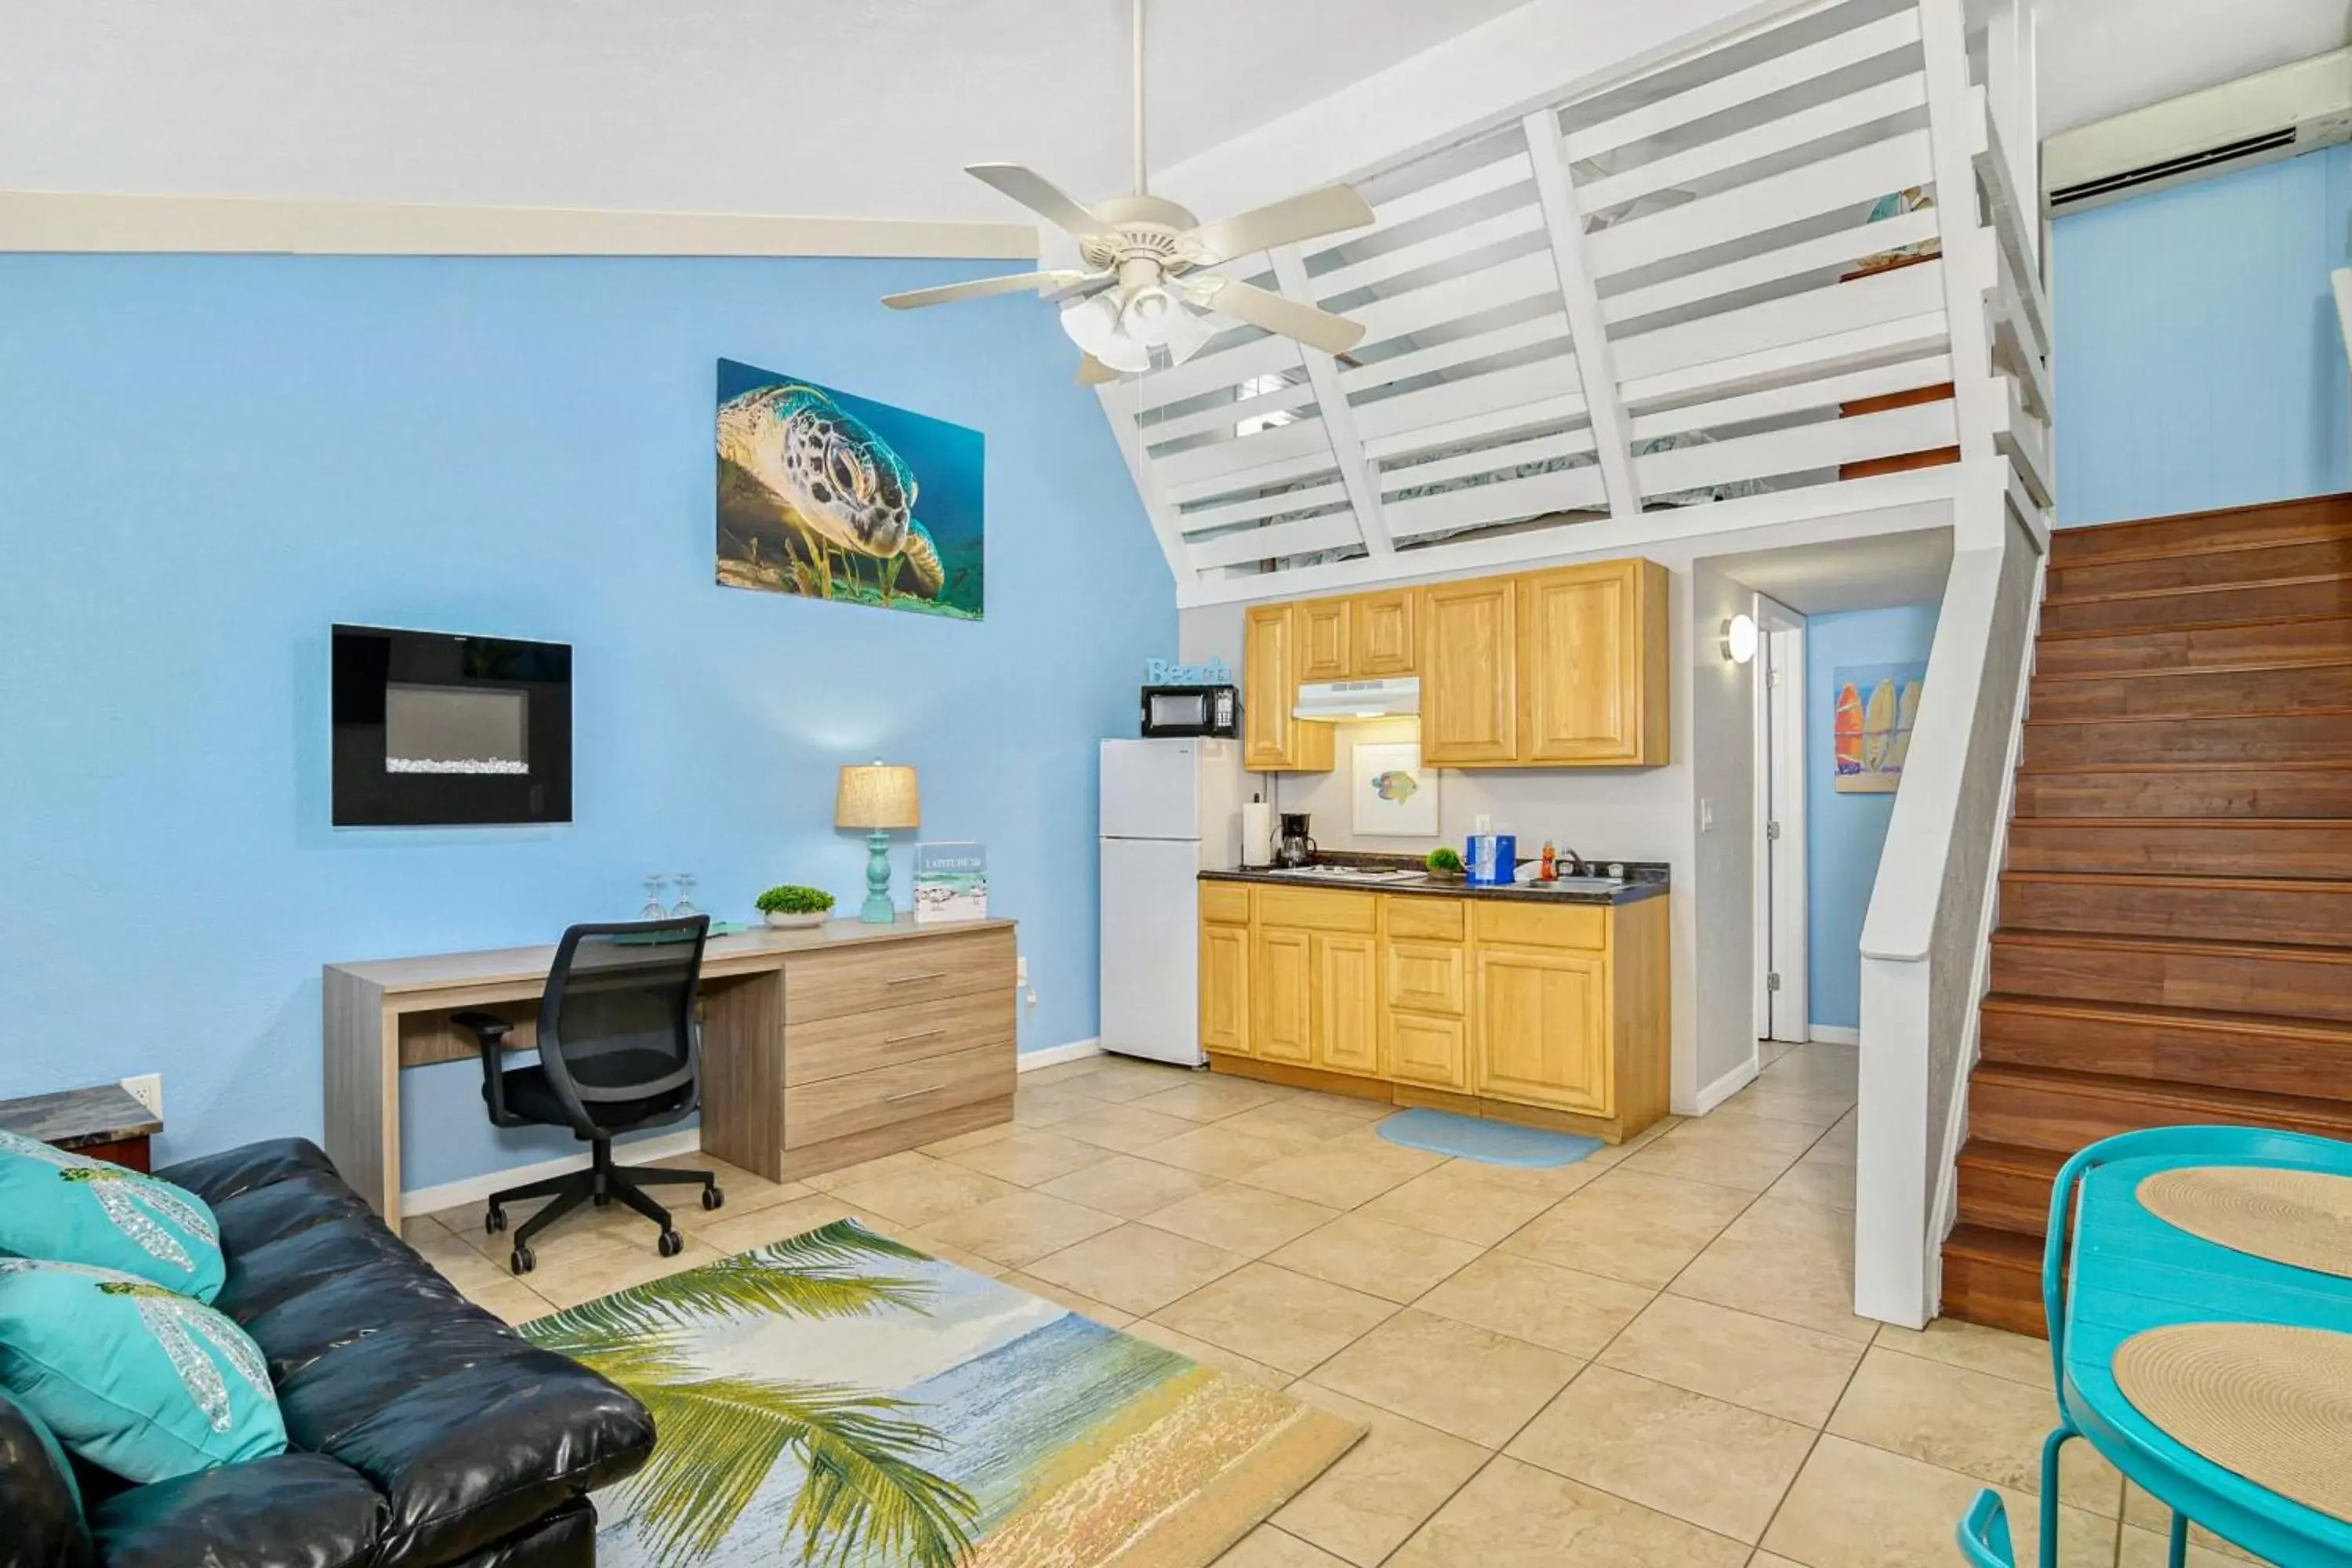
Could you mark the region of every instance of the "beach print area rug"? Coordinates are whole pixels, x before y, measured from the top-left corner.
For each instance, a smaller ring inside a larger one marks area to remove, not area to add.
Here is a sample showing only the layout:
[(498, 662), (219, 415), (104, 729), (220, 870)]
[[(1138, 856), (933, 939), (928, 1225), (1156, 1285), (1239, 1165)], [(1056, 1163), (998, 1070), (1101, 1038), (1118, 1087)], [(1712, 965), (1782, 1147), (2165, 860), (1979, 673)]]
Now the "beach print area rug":
[(652, 1459), (634, 1479), (599, 1494), (598, 1563), (614, 1568), (1203, 1568), (1338, 1458), (1362, 1435), (1355, 1426), (845, 1221), (549, 1315), (520, 1331), (535, 1343), (582, 1361), (625, 1386), (653, 1411), (660, 1436)]

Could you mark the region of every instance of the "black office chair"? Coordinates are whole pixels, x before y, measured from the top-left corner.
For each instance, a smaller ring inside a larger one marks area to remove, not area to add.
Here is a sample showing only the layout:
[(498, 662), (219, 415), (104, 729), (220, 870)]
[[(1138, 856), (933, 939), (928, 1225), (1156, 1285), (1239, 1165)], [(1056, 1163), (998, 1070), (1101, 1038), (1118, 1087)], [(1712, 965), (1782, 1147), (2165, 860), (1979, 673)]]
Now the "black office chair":
[(538, 1023), (539, 1066), (513, 1068), (503, 1066), (501, 1041), (513, 1026), (494, 1014), (467, 1011), (451, 1019), (478, 1037), (489, 1118), (498, 1126), (566, 1126), (593, 1147), (591, 1168), (493, 1194), (487, 1204), (486, 1230), (494, 1234), (507, 1229), (506, 1204), (543, 1196), (553, 1199), (515, 1231), (509, 1266), (518, 1276), (536, 1267), (530, 1240), (587, 1200), (601, 1207), (616, 1199), (659, 1225), (659, 1255), (674, 1257), (684, 1246), (668, 1213), (642, 1190), (656, 1184), (699, 1184), (704, 1209), (718, 1209), (725, 1199), (711, 1172), (614, 1165), (611, 1143), (617, 1134), (678, 1121), (699, 1109), (699, 1037), (694, 1011), (709, 917), (575, 925), (561, 939), (542, 997)]

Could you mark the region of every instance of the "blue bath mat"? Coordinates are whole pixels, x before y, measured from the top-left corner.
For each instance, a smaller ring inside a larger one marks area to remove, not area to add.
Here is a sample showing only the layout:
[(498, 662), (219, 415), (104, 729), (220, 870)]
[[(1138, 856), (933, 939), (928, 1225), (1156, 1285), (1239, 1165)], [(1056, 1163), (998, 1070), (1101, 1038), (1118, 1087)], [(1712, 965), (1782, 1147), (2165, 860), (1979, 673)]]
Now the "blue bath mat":
[(1601, 1139), (1465, 1116), (1418, 1107), (1392, 1115), (1377, 1124), (1379, 1136), (1402, 1146), (1492, 1164), (1528, 1168), (1553, 1168), (1579, 1162), (1605, 1145)]

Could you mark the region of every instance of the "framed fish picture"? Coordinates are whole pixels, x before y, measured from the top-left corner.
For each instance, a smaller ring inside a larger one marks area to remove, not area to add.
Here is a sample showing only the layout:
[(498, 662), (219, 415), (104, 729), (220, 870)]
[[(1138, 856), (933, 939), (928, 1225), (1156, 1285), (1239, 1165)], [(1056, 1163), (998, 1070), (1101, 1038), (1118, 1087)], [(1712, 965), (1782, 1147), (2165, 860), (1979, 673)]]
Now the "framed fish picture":
[(717, 371), (716, 457), (717, 582), (723, 585), (972, 620), (983, 617), (984, 439), (981, 432), (778, 373), (721, 359)]
[(1351, 750), (1352, 826), (1356, 835), (1434, 838), (1439, 831), (1437, 770), (1423, 768), (1417, 742), (1357, 744)]
[(1833, 723), (1834, 790), (1839, 793), (1892, 794), (1897, 790), (1910, 743), (1927, 668), (1924, 661), (1836, 668), (1832, 677), (1835, 698)]

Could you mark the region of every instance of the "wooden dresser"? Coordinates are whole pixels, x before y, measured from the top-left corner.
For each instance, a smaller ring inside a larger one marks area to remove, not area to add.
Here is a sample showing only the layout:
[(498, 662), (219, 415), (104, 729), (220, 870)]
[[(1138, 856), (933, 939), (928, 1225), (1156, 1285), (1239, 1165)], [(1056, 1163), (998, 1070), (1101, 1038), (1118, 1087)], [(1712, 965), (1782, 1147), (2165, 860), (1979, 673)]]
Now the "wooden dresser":
[[(1011, 1120), (1016, 1072), (1014, 922), (1003, 920), (919, 926), (905, 914), (887, 926), (838, 919), (807, 930), (757, 930), (709, 942), (699, 986), (704, 1078), (700, 1139), (702, 1150), (772, 1181), (805, 1176)], [(397, 1230), (401, 1210), (400, 1068), (476, 1058), (479, 1047), (452, 1015), (478, 1008), (513, 1020), (508, 1048), (535, 1048), (537, 1005), (555, 949), (536, 947), (325, 965), (322, 975), (325, 1148), (347, 1181)]]

